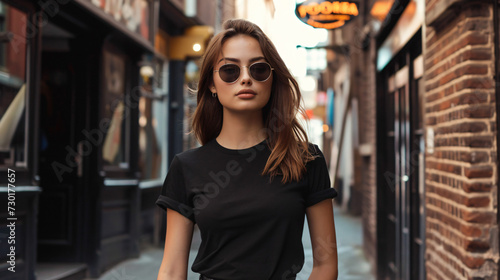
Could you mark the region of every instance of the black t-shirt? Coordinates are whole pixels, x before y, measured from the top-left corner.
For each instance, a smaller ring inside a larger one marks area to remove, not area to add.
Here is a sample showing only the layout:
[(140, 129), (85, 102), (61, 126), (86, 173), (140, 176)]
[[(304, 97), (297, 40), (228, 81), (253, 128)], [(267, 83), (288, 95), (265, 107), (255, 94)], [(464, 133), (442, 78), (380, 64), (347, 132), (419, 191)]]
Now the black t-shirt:
[(198, 224), (202, 241), (196, 258), (192, 266), (193, 271), (218, 280), (269, 279), (294, 279), (303, 266), (304, 258), (302, 235), (306, 208), (323, 200), (334, 198), (337, 194), (330, 184), (330, 180), (325, 160), (317, 145), (308, 145), (316, 158), (306, 164), (307, 172), (301, 180), (285, 184), (281, 183), (282, 176), (276, 176), (271, 182), (269, 176), (261, 175), (270, 153), (266, 140), (250, 148), (238, 150), (226, 149), (214, 139), (204, 146), (186, 151), (175, 156), (171, 164), (160, 195), (156, 203), (163, 209), (171, 208)]

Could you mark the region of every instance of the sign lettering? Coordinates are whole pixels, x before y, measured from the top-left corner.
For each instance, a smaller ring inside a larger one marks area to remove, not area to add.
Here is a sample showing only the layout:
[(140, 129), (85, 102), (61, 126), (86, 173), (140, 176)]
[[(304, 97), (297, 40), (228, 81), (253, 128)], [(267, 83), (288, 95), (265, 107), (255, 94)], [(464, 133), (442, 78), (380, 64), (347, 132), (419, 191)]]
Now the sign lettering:
[(297, 17), (307, 24), (317, 28), (333, 29), (341, 27), (350, 21), (355, 17), (359, 15), (358, 3), (353, 1), (334, 1), (308, 0), (296, 6), (296, 13)]

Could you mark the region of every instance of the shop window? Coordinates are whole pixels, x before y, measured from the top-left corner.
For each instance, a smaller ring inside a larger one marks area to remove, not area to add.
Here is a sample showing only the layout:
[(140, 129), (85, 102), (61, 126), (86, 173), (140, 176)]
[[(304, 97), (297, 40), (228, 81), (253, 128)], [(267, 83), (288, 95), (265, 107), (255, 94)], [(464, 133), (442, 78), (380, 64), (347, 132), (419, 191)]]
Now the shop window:
[(139, 103), (139, 147), (140, 151), (139, 162), (139, 167), (142, 180), (162, 180), (165, 175), (167, 154), (167, 126), (164, 124), (168, 123), (167, 116), (167, 100), (166, 96), (168, 71), (167, 64), (160, 61), (154, 62), (146, 62), (141, 68), (141, 97)]
[(131, 104), (126, 99), (126, 91), (127, 87), (126, 76), (126, 60), (124, 56), (112, 51), (111, 48), (105, 48), (103, 56), (104, 77), (103, 81), (104, 85), (103, 117), (100, 121), (100, 127), (107, 127), (107, 130), (102, 149), (102, 158), (106, 169), (125, 169), (129, 167), (130, 123), (130, 107), (126, 104)]
[(26, 83), (26, 69), (27, 53), (26, 34), (28, 21), (26, 13), (4, 3), (0, 2), (0, 168), (4, 168), (26, 166), (26, 150), (27, 146), (26, 123), (25, 111), (27, 90)]

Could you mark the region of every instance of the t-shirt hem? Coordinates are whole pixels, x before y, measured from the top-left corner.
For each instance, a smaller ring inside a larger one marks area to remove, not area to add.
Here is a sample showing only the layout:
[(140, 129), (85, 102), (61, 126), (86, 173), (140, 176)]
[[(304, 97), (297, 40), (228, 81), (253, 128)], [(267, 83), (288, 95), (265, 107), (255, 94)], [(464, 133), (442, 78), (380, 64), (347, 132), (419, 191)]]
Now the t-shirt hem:
[(193, 208), (190, 207), (171, 198), (166, 196), (160, 195), (156, 202), (156, 205), (166, 211), (167, 208), (171, 209), (177, 212), (190, 220), (194, 223), (196, 223), (194, 216)]
[(306, 207), (308, 207), (318, 203), (324, 200), (329, 198), (334, 199), (337, 195), (337, 191), (333, 188), (327, 188), (329, 189), (324, 189), (320, 191), (314, 193), (310, 195), (309, 196), (306, 200)]

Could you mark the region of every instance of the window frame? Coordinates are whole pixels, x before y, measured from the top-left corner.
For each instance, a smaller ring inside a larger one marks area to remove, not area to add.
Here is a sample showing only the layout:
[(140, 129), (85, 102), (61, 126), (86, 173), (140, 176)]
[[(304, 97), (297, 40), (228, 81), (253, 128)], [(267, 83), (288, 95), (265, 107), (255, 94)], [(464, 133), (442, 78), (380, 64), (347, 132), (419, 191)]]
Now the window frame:
[[(102, 94), (100, 99), (101, 104), (99, 124), (106, 116), (105, 115), (106, 97), (109, 93), (106, 88), (106, 81), (107, 79), (105, 65), (106, 61), (105, 60), (106, 53), (120, 58), (124, 65), (123, 74), (123, 101), (124, 109), (121, 127), (126, 129), (126, 131), (121, 131), (122, 135), (124, 133), (126, 134), (120, 139), (125, 139), (125, 147), (120, 147), (120, 149), (124, 149), (123, 155), (124, 159), (116, 165), (106, 164), (104, 157), (103, 159), (104, 143), (100, 145), (99, 160), (102, 165), (102, 170), (109, 175), (105, 177), (129, 177), (122, 173), (127, 173), (131, 168), (131, 126), (130, 128), (131, 122), (130, 118), (133, 117), (132, 110), (128, 104), (131, 104), (132, 100), (130, 100), (130, 92), (131, 82), (129, 78), (130, 76), (130, 60), (124, 51), (121, 50), (112, 43), (106, 43), (102, 49), (101, 72), (102, 70), (101, 79), (101, 90)], [(104, 135), (105, 140), (109, 129), (109, 126)]]
[[(31, 54), (32, 50), (31, 41), (27, 36), (24, 38), (25, 42), (25, 75), (24, 84), (25, 88), (24, 107), (24, 154), (24, 161), (16, 161), (13, 154), (11, 159), (15, 161), (10, 165), (0, 165), (0, 171), (6, 172), (10, 169), (17, 169), (27, 170), (29, 165), (30, 159), (29, 155), (31, 150), (30, 143), (30, 137), (29, 128), (31, 116), (31, 100), (30, 95), (32, 95), (32, 89), (31, 74), (32, 70), (31, 63)], [(25, 14), (25, 15), (29, 23), (30, 14), (29, 10), (24, 7), (20, 5), (15, 5), (9, 1), (0, 1), (4, 5), (11, 7)], [(14, 154), (16, 152), (11, 149), (10, 153)], [(27, 34), (27, 25), (26, 27), (26, 36)], [(7, 74), (9, 74), (4, 71), (0, 71)], [(21, 115), (21, 122), (23, 117)], [(5, 54), (5, 60), (7, 57)], [(12, 100), (9, 105), (12, 104)]]
[[(153, 62), (155, 73), (154, 77), (152, 95), (142, 95), (141, 97), (149, 98), (152, 99), (153, 117), (155, 112), (154, 108), (158, 107), (158, 103), (161, 103), (161, 106), (166, 109), (169, 105), (168, 99), (169, 73), (169, 61), (165, 58), (157, 58), (153, 60)], [(157, 178), (149, 179), (142, 179), (140, 183), (141, 190), (143, 189), (161, 186), (167, 173), (168, 164), (168, 128), (166, 125), (163, 130), (157, 129), (156, 132), (165, 136), (163, 140), (159, 138), (159, 145), (161, 149), (161, 160), (160, 173)], [(164, 119), (156, 121), (160, 124), (163, 120), (168, 125), (168, 114), (165, 110)], [(161, 79), (161, 86), (158, 88), (158, 83)], [(161, 66), (161, 71), (159, 71), (157, 66)]]
[[(25, 159), (21, 164), (10, 166), (0, 166), (0, 178), (7, 178), (9, 168), (15, 170), (16, 178), (15, 186), (37, 186), (40, 178), (37, 174), (38, 142), (38, 136), (39, 132), (37, 115), (39, 112), (38, 108), (39, 104), (39, 89), (37, 88), (39, 84), (33, 79), (38, 79), (39, 75), (38, 70), (34, 64), (37, 60), (39, 56), (39, 42), (38, 38), (41, 36), (40, 32), (34, 32), (32, 36), (28, 36), (28, 26), (27, 26), (25, 39), (26, 45), (26, 56), (25, 61), (26, 67), (25, 88), (26, 86), (25, 99), (25, 143), (24, 147)], [(34, 30), (39, 30), (40, 23), (34, 21), (37, 9), (34, 3), (26, 0), (0, 0), (4, 4), (8, 5), (26, 14), (28, 24), (33, 25)]]

